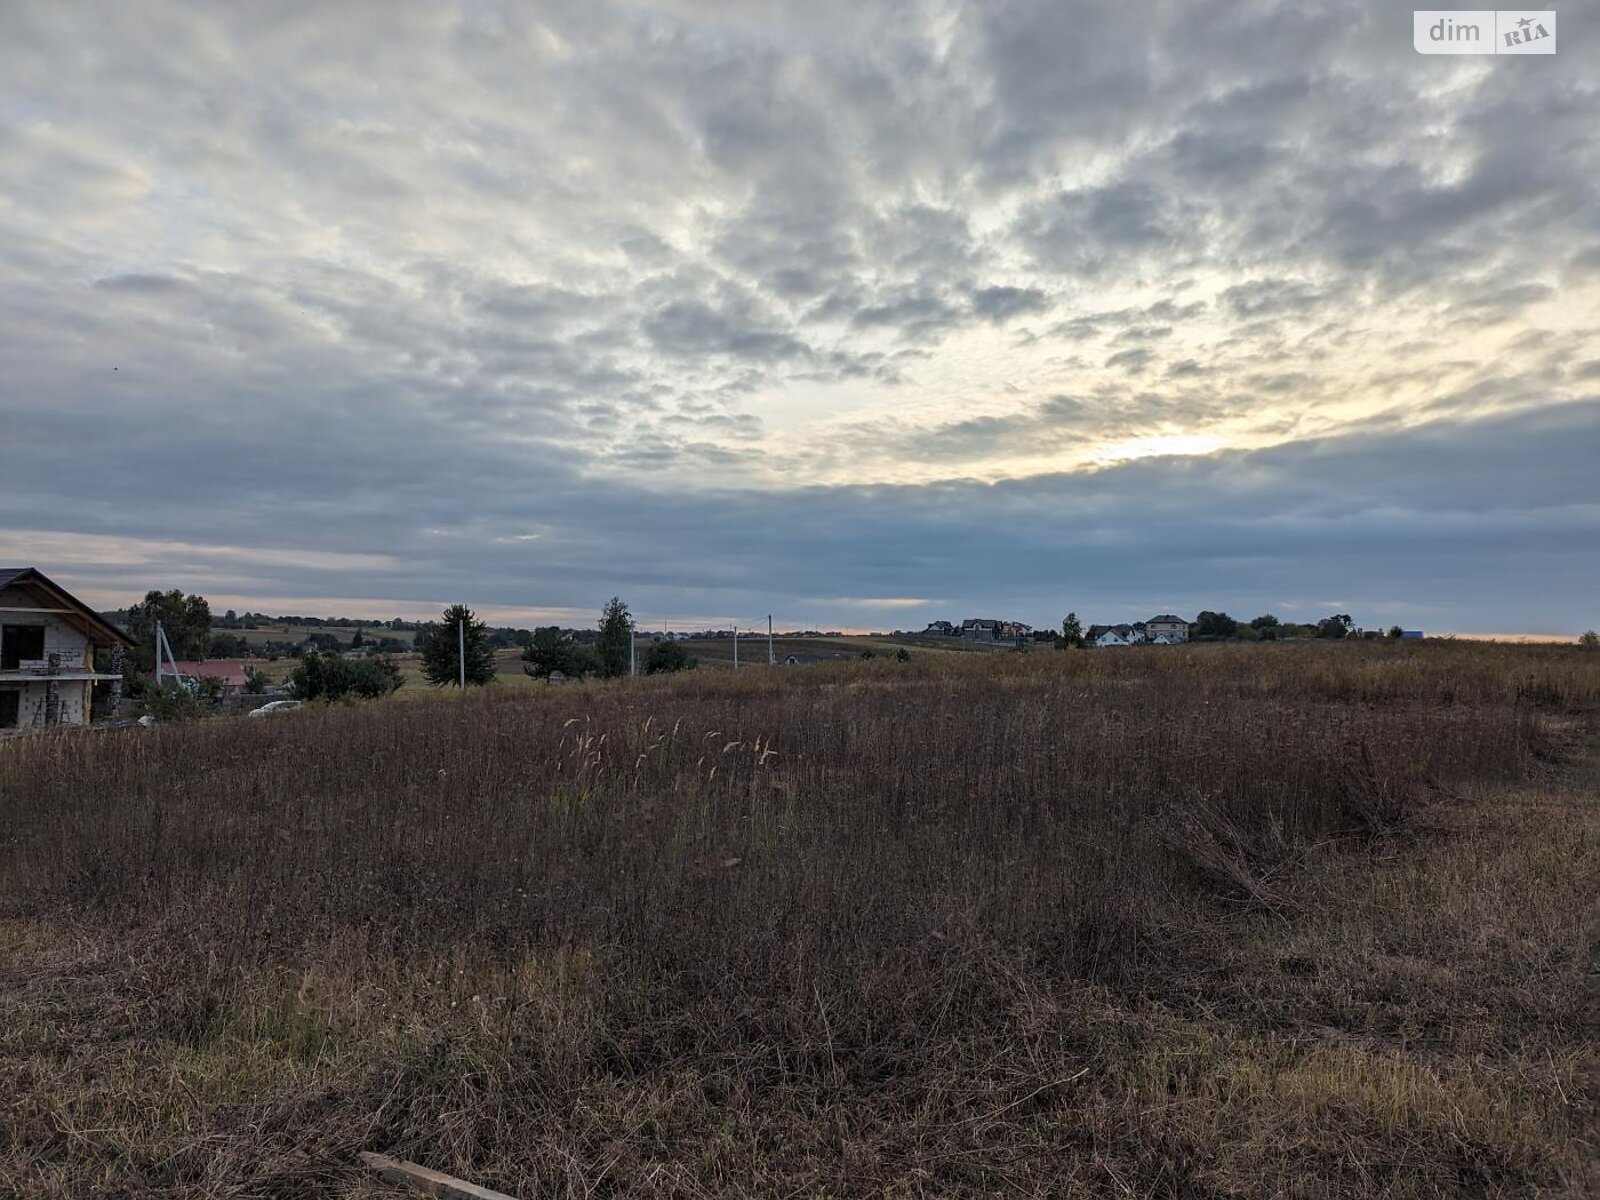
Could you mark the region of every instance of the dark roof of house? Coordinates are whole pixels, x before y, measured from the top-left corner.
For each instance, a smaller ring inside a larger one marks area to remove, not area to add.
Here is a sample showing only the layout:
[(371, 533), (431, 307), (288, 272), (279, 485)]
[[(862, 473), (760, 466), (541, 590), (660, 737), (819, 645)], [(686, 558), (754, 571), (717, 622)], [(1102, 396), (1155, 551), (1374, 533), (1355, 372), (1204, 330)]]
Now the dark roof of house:
[(104, 645), (122, 644), (131, 647), (134, 643), (130, 636), (33, 567), (0, 567), (0, 588), (15, 586), (30, 586), (45, 592), (66, 611), (64, 615), (84, 633), (92, 643)]
[(1149, 619), (1148, 623), (1163, 623), (1168, 622), (1185, 624), (1189, 624), (1185, 619), (1171, 614), (1163, 614)]

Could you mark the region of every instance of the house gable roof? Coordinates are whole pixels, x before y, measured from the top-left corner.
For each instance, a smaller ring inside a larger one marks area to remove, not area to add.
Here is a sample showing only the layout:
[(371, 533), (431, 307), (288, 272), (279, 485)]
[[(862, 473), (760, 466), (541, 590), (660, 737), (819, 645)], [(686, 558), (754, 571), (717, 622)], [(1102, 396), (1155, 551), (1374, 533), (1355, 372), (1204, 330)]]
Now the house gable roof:
[(19, 587), (30, 589), (53, 604), (55, 612), (85, 635), (92, 644), (106, 646), (122, 645), (130, 648), (135, 644), (129, 635), (37, 570), (31, 567), (0, 567), (0, 588)]

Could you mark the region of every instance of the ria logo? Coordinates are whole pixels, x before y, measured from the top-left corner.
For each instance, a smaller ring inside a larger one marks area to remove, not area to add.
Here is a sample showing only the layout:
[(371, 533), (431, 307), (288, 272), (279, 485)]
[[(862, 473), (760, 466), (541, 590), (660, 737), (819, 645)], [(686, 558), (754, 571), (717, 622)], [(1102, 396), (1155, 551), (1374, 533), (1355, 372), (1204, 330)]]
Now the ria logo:
[[(1543, 52), (1539, 50), (1504, 50), (1502, 47), (1529, 47), (1533, 42), (1549, 38), (1550, 42), (1550, 52), (1554, 51), (1554, 37), (1537, 18), (1523, 15), (1516, 22), (1517, 28), (1501, 33), (1503, 46), (1497, 48), (1497, 52), (1521, 52), (1526, 53)], [(1554, 12), (1546, 14), (1550, 17), (1550, 26), (1554, 27)]]
[(1554, 54), (1556, 50), (1556, 14), (1554, 10), (1414, 10), (1414, 47), (1421, 54)]

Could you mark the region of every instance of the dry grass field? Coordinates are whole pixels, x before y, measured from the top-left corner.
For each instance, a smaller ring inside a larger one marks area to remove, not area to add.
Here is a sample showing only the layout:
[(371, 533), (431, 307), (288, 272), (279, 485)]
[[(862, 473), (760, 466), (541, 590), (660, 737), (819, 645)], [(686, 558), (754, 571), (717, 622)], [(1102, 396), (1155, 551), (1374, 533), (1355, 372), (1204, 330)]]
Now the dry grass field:
[(527, 688), (166, 727), (17, 738), (0, 747), (0, 1194), (20, 1196), (347, 1197), (387, 1195), (358, 1172), (358, 1150), (389, 1151), (524, 1197), (1295, 1197), (1596, 1195), (1595, 899), (1600, 893), (1600, 656), (1569, 647), (1368, 643), (958, 655)]
[[(913, 634), (875, 636), (853, 635), (775, 638), (772, 653), (780, 665), (789, 654), (821, 657), (825, 659), (851, 659), (867, 654), (892, 657), (901, 648), (915, 656), (1006, 652), (1009, 648), (952, 638), (924, 637)], [(732, 667), (733, 639), (685, 639), (681, 642), (703, 667), (718, 669)], [(764, 637), (739, 638), (740, 666), (765, 667), (768, 662), (768, 644)], [(646, 648), (641, 640), (640, 652)]]

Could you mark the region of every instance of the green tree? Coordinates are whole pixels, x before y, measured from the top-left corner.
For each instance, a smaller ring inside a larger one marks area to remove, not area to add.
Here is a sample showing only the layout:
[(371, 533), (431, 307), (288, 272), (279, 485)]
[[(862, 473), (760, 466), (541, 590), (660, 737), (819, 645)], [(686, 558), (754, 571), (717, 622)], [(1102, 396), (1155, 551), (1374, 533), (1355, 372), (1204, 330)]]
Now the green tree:
[(644, 670), (645, 674), (670, 673), (695, 669), (698, 665), (698, 660), (689, 654), (685, 648), (676, 642), (655, 642), (647, 650), (644, 661)]
[(461, 676), (461, 648), (463, 636), (465, 644), (465, 677), (467, 684), (477, 686), (485, 685), (494, 679), (496, 671), (493, 651), (486, 632), (486, 623), (478, 619), (465, 605), (455, 604), (444, 610), (440, 622), (424, 631), (421, 648), (421, 668), (426, 679), (436, 687), (459, 685)]
[(300, 660), (291, 678), (292, 693), (299, 699), (337, 701), (347, 698), (376, 699), (389, 695), (401, 686), (403, 678), (398, 665), (387, 657), (349, 659), (312, 652)]
[(1249, 623), (1252, 628), (1259, 630), (1278, 627), (1281, 623), (1275, 615), (1268, 613), (1253, 618)]
[(1398, 625), (1394, 625), (1387, 631), (1387, 636), (1392, 639), (1399, 639), (1403, 637), (1403, 629)]
[(1063, 648), (1080, 648), (1085, 640), (1081, 623), (1075, 612), (1070, 612), (1062, 622), (1061, 634), (1057, 644)]
[(1578, 639), (1578, 644), (1583, 647), (1589, 649), (1600, 648), (1600, 634), (1593, 630), (1589, 630), (1582, 633)]
[(1336, 640), (1345, 638), (1349, 635), (1353, 625), (1352, 617), (1348, 614), (1336, 614), (1318, 622), (1315, 635), (1319, 638)]
[(522, 652), (523, 671), (533, 678), (548, 678), (555, 673), (569, 678), (579, 678), (598, 672), (599, 666), (598, 659), (590, 648), (577, 645), (558, 626), (548, 626), (533, 630), (530, 643)]
[(210, 715), (213, 710), (214, 695), (208, 695), (198, 689), (193, 689), (177, 681), (162, 683), (161, 688), (149, 687), (143, 694), (145, 714), (159, 722), (182, 722), (201, 719)]
[(628, 675), (634, 626), (631, 614), (626, 604), (614, 596), (602, 609), (596, 646), (599, 662), (599, 673), (607, 679)]
[(246, 682), (244, 690), (247, 694), (264, 694), (268, 683), (266, 675), (258, 669), (246, 664), (244, 671)]
[(1238, 623), (1224, 612), (1203, 611), (1198, 614), (1195, 622), (1191, 629), (1191, 637), (1196, 640), (1224, 640), (1233, 636), (1237, 629)]
[(128, 609), (128, 631), (137, 643), (132, 658), (135, 669), (147, 673), (153, 671), (155, 663), (155, 629), (158, 621), (164, 630), (174, 656), (180, 660), (199, 660), (205, 658), (211, 642), (211, 615), (208, 602), (199, 594), (187, 595), (177, 588), (164, 592), (153, 590), (146, 593), (144, 600)]
[(236, 634), (220, 633), (211, 637), (207, 653), (209, 658), (237, 658), (248, 657), (250, 653), (250, 645), (246, 640)]

